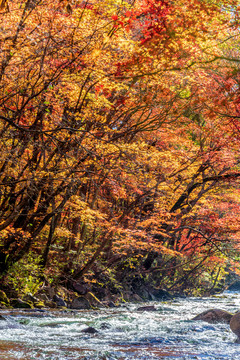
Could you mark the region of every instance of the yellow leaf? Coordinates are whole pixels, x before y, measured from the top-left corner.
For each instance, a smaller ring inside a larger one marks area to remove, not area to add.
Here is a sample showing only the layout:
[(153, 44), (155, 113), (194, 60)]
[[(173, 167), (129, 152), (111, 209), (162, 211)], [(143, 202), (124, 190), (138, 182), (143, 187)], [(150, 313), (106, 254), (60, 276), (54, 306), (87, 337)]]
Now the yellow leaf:
[(0, 9), (2, 10), (7, 9), (8, 11), (8, 1), (6, 0), (0, 0)]

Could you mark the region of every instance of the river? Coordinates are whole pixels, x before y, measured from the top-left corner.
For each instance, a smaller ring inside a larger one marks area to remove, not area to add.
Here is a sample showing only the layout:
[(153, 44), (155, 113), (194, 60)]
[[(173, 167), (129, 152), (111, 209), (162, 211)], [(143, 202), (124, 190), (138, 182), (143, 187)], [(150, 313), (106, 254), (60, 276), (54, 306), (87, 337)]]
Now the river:
[[(154, 305), (157, 311), (136, 311), (140, 304), (125, 304), (119, 308), (85, 311), (21, 311), (1, 310), (0, 312), (5, 319), (0, 321), (0, 360), (93, 360), (147, 360), (166, 359), (185, 360), (189, 359), (210, 360), (240, 360), (240, 344), (234, 344), (235, 336), (231, 331), (228, 324), (209, 324), (205, 322), (190, 320), (196, 315), (207, 309), (216, 308), (234, 312), (240, 309), (240, 293), (227, 292), (213, 297), (177, 299), (165, 302), (153, 302), (144, 305)], [(98, 331), (92, 334), (82, 332), (90, 326)]]

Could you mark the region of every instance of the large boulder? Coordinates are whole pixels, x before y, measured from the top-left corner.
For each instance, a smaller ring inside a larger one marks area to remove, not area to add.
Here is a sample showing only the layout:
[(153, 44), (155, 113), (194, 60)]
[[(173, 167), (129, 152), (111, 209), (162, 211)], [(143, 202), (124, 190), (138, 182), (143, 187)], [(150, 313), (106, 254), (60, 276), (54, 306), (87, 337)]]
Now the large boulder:
[(236, 342), (239, 343), (240, 343), (240, 313), (236, 313), (236, 314), (232, 316), (230, 323), (230, 329), (231, 329), (233, 333), (237, 335), (237, 339)]
[(30, 309), (33, 308), (33, 304), (29, 302), (25, 301), (22, 300), (17, 298), (18, 299), (10, 299), (10, 305), (14, 308), (23, 308), (28, 309), (26, 308)]
[(73, 309), (78, 309), (76, 310), (83, 309), (91, 309), (91, 306), (89, 302), (85, 297), (80, 296), (76, 298), (75, 298), (70, 305), (70, 308)]
[(25, 302), (29, 303), (34, 305), (35, 308), (40, 308), (40, 309), (44, 307), (45, 305), (44, 303), (30, 293), (27, 293), (23, 298), (22, 300)]
[(233, 315), (228, 312), (224, 310), (218, 309), (211, 309), (207, 310), (194, 317), (192, 320), (200, 320), (205, 321), (209, 323), (227, 323), (229, 324), (233, 316)]

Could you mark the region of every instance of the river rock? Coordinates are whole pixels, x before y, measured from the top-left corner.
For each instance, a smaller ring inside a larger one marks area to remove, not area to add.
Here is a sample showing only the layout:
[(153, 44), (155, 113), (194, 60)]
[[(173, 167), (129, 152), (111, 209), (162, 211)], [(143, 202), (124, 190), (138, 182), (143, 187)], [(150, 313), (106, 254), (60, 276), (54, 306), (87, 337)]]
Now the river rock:
[(236, 314), (232, 316), (230, 323), (230, 329), (231, 329), (233, 333), (237, 335), (237, 339), (236, 342), (239, 343), (240, 343), (240, 313), (236, 313)]
[(157, 311), (157, 309), (153, 306), (144, 306), (137, 308), (137, 311)]
[(210, 309), (208, 310), (207, 310), (194, 317), (192, 320), (200, 320), (205, 321), (209, 323), (227, 323), (229, 324), (233, 316), (233, 315), (224, 310), (218, 309)]
[(0, 317), (0, 322), (2, 320), (6, 320), (1, 314)]
[(10, 299), (10, 305), (15, 308), (31, 308), (29, 309), (33, 308), (33, 305), (29, 302), (27, 302), (17, 298), (18, 299)]
[(70, 305), (70, 308), (73, 309), (91, 309), (91, 307), (89, 301), (85, 298), (80, 296), (80, 297), (75, 298)]
[(88, 327), (82, 330), (81, 331), (81, 332), (85, 333), (94, 334), (99, 332), (94, 328), (92, 327)]
[(53, 297), (53, 301), (55, 302), (57, 306), (62, 307), (67, 307), (67, 305), (65, 301), (60, 297), (58, 295), (54, 295)]
[(40, 298), (40, 295), (46, 295), (48, 299), (52, 299), (53, 297), (56, 293), (55, 289), (49, 285), (48, 286), (44, 286), (39, 289), (36, 294), (35, 294), (37, 298)]
[(35, 308), (40, 308), (40, 309), (46, 306), (45, 305), (45, 304), (36, 297), (34, 296), (30, 293), (26, 294), (23, 298), (23, 301), (30, 303), (31, 304), (32, 302)]

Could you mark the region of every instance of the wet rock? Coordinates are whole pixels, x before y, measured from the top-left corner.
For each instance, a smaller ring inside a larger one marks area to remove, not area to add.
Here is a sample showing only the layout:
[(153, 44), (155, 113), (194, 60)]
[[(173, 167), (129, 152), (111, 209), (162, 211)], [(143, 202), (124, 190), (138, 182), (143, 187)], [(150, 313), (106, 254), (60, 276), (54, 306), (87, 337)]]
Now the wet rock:
[(89, 301), (85, 298), (80, 296), (80, 297), (75, 298), (70, 305), (70, 308), (73, 309), (91, 309), (91, 307)]
[(154, 307), (156, 306), (143, 306), (138, 308), (137, 307), (137, 311), (156, 311), (158, 310)]
[(20, 319), (18, 322), (19, 324), (24, 325), (28, 325), (29, 324), (31, 320), (29, 319)]
[(6, 320), (5, 317), (4, 318), (1, 314), (0, 317), (0, 322), (2, 320)]
[(231, 329), (233, 333), (237, 335), (236, 343), (240, 343), (240, 313), (236, 313), (236, 314), (232, 316), (230, 323), (230, 329)]
[(92, 327), (88, 327), (82, 330), (81, 331), (81, 332), (85, 333), (94, 334), (99, 332), (94, 328)]
[(228, 312), (224, 310), (216, 309), (209, 309), (211, 310), (207, 310), (196, 316), (191, 320), (200, 320), (205, 321), (209, 323), (227, 323), (229, 324), (233, 316), (233, 315)]
[(62, 307), (67, 307), (67, 305), (65, 301), (60, 297), (56, 295), (53, 296), (53, 301), (55, 302), (57, 306)]
[(33, 304), (32, 304), (29, 302), (24, 301), (20, 299), (10, 299), (10, 305), (15, 308), (31, 308), (29, 309), (33, 308)]
[(232, 291), (240, 292), (240, 281), (238, 281), (240, 280), (236, 281), (229, 286), (227, 290)]

